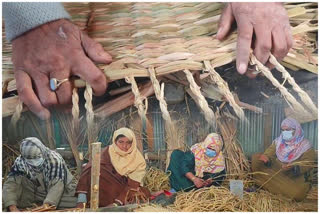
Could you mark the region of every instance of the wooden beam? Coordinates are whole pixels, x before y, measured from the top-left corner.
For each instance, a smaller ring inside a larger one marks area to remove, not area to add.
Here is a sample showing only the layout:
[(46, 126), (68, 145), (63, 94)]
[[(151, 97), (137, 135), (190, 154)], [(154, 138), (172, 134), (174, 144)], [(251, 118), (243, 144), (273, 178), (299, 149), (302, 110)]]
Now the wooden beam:
[(130, 90), (131, 90), (131, 85), (127, 85), (129, 86), (126, 86), (119, 88), (111, 90), (109, 92), (110, 95), (113, 96), (126, 92)]
[(146, 127), (147, 138), (148, 146), (148, 151), (154, 151), (154, 143), (153, 126), (153, 122), (152, 115), (148, 114), (147, 116)]
[[(106, 117), (112, 115), (112, 114), (122, 110), (129, 106), (133, 105), (134, 103), (134, 96), (132, 92), (123, 95), (99, 107), (94, 111), (97, 117)], [(10, 97), (2, 100), (2, 117), (5, 117), (13, 115), (15, 111), (15, 109), (19, 102), (19, 100), (18, 96), (13, 96), (15, 97)], [(154, 94), (154, 92), (151, 81), (147, 83), (142, 85), (139, 88), (141, 95), (147, 97)], [(24, 104), (23, 112), (27, 111), (29, 110)]]
[(100, 169), (101, 149), (101, 142), (91, 143), (92, 153), (92, 158), (91, 177), (91, 191), (90, 206), (91, 210), (95, 211), (98, 209), (99, 205), (99, 187)]
[(234, 97), (236, 103), (241, 107), (245, 109), (247, 109), (253, 111), (257, 113), (263, 113), (263, 112), (262, 108), (257, 107), (246, 103), (240, 101), (237, 94), (233, 93), (232, 93)]
[[(107, 117), (128, 107), (134, 104), (134, 100), (135, 98), (133, 92), (129, 92), (117, 98), (106, 103), (94, 110), (95, 116), (98, 117), (102, 118)], [(139, 89), (141, 96), (147, 97), (155, 93), (150, 80), (148, 83), (142, 85)]]

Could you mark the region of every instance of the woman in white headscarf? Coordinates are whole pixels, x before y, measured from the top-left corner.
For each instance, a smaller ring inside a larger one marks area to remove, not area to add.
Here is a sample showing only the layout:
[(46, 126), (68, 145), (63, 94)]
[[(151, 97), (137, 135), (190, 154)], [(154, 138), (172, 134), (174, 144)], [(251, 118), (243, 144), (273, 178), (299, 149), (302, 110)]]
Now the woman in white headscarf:
[(279, 137), (275, 139), (270, 147), (262, 154), (255, 154), (252, 158), (252, 170), (255, 172), (266, 172), (263, 174), (255, 173), (254, 177), (258, 185), (262, 185), (263, 188), (275, 194), (283, 194), (289, 198), (299, 201), (303, 200), (306, 196), (311, 187), (310, 172), (315, 162), (315, 152), (308, 140), (304, 138), (304, 133), (299, 123), (294, 118), (286, 118), (281, 124), (281, 133)]
[(3, 186), (3, 201), (4, 207), (11, 211), (19, 211), (20, 208), (25, 208), (30, 207), (34, 204), (42, 204), (43, 206), (52, 205), (58, 208), (70, 208), (76, 206), (75, 185), (72, 181), (73, 177), (69, 171), (63, 158), (56, 152), (51, 150), (42, 144), (40, 140), (34, 137), (30, 137), (25, 139), (21, 142), (20, 149), (21, 155), (16, 159), (6, 180)]
[[(99, 190), (99, 207), (104, 207), (112, 204), (116, 206), (121, 205), (138, 202), (136, 199), (148, 199), (150, 192), (144, 186), (143, 188), (142, 180), (146, 172), (146, 162), (137, 147), (135, 135), (132, 130), (125, 128), (120, 128), (114, 132), (113, 139), (113, 143), (102, 151), (101, 156)], [(76, 193), (78, 194), (78, 207), (82, 207), (84, 202), (85, 203), (89, 204), (90, 197), (91, 169), (91, 164), (89, 161), (82, 173), (78, 184)], [(142, 197), (136, 197), (136, 195), (140, 196)]]

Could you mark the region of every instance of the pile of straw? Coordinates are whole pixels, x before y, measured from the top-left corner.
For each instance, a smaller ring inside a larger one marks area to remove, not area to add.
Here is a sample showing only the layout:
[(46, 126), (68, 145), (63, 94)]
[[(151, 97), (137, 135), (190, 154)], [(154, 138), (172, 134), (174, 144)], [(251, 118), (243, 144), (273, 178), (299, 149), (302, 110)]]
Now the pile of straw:
[(143, 204), (145, 205), (141, 205), (139, 208), (132, 210), (135, 212), (171, 212), (174, 211), (169, 208), (166, 208), (159, 205), (153, 204)]
[(308, 193), (306, 199), (313, 200), (318, 200), (318, 185), (314, 186), (313, 185), (311, 189)]
[(283, 197), (279, 195), (274, 195), (268, 192), (263, 190), (259, 190), (256, 192), (244, 192), (244, 196), (243, 200), (232, 194), (227, 188), (221, 187), (213, 187), (194, 190), (189, 192), (179, 193), (174, 204), (167, 207), (174, 211), (193, 212), (279, 212), (285, 211), (283, 212), (301, 211), (313, 209), (316, 211), (315, 207), (306, 207), (303, 202), (299, 203), (290, 200)]
[(154, 192), (162, 190), (170, 190), (170, 183), (169, 178), (170, 174), (168, 174), (159, 169), (152, 167), (150, 167), (147, 172), (143, 180), (143, 182), (144, 186), (150, 190), (152, 192)]

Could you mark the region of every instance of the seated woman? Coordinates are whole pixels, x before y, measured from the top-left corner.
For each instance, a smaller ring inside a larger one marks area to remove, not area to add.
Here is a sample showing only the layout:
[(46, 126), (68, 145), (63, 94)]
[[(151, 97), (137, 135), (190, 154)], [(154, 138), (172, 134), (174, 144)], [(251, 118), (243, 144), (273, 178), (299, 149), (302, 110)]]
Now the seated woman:
[(56, 152), (51, 150), (42, 144), (40, 140), (34, 137), (29, 137), (22, 140), (20, 147), (21, 154), (15, 161), (8, 176), (8, 177), (3, 186), (3, 201), (4, 207), (11, 211), (18, 211), (22, 208), (32, 207), (34, 204), (53, 205), (59, 208), (70, 208), (76, 206), (77, 198), (74, 197), (76, 184), (72, 182), (73, 176), (69, 171), (63, 158)]
[(220, 185), (225, 177), (225, 162), (224, 157), (222, 152), (223, 142), (220, 136), (215, 133), (211, 133), (206, 137), (205, 141), (194, 145), (191, 147), (191, 151), (184, 152), (179, 150), (174, 150), (172, 154), (170, 159), (170, 163), (167, 170), (171, 171), (170, 180), (171, 187), (176, 191), (185, 190), (183, 191), (188, 191), (194, 188), (201, 188), (201, 187), (214, 185), (216, 186)]
[[(108, 146), (102, 151), (101, 158), (100, 172), (99, 189), (99, 207), (103, 207), (114, 204), (115, 205), (122, 205), (134, 202), (135, 194), (140, 196), (145, 199), (150, 197), (150, 193), (146, 188), (142, 187), (142, 180), (146, 172), (146, 163), (142, 155), (137, 148), (135, 135), (129, 128), (120, 128), (114, 132), (112, 145)], [(90, 196), (91, 172), (91, 163), (89, 162), (85, 167), (81, 175), (76, 191), (78, 194), (78, 203), (77, 207), (82, 207), (84, 202), (85, 203), (89, 204)]]
[(304, 199), (311, 187), (310, 178), (310, 170), (312, 169), (311, 165), (314, 164), (315, 158), (315, 151), (310, 147), (312, 147), (309, 141), (304, 138), (304, 133), (299, 123), (295, 119), (287, 118), (281, 123), (281, 129), (282, 131), (279, 137), (275, 139), (270, 147), (262, 154), (256, 154), (252, 156), (252, 171), (257, 172), (264, 172), (269, 175), (259, 174), (254, 174), (254, 178), (257, 184), (272, 193), (285, 195), (286, 197), (300, 201)]

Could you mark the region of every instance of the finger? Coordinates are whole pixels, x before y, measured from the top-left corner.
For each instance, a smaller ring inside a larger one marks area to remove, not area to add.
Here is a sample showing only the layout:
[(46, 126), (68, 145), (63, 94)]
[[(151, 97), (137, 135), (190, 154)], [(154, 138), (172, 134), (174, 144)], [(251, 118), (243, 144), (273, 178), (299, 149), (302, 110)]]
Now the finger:
[(106, 90), (107, 86), (106, 76), (105, 76), (103, 72), (94, 65), (91, 60), (84, 55), (80, 56), (77, 57), (73, 67), (72, 68), (72, 73), (79, 76), (83, 80), (87, 81), (92, 88), (95, 95), (99, 96), (104, 94)]
[(81, 34), (82, 45), (89, 58), (95, 62), (100, 63), (105, 63), (107, 64), (112, 62), (112, 56), (106, 52), (104, 50), (101, 44), (95, 41), (89, 37), (89, 36), (84, 33)]
[(49, 119), (50, 117), (50, 112), (43, 106), (41, 104), (38, 98), (34, 92), (32, 88), (32, 84), (31, 79), (28, 74), (23, 71), (16, 71), (15, 74), (16, 81), (16, 85), (20, 100), (28, 107), (30, 111), (31, 111), (35, 114), (40, 118), (44, 120)]
[(286, 36), (283, 28), (277, 27), (275, 27), (272, 31), (272, 53), (278, 61), (283, 59), (287, 54), (289, 50), (287, 46)]
[[(252, 37), (253, 31), (253, 27), (250, 22), (246, 21), (240, 21), (237, 23), (238, 35), (237, 42), (237, 46), (236, 59), (237, 69), (240, 74), (244, 74), (246, 72), (248, 64), (250, 52)], [(247, 19), (244, 17), (242, 17), (242, 19)]]
[(270, 53), (272, 46), (272, 38), (271, 31), (270, 31), (264, 26), (255, 26), (255, 27), (254, 31), (256, 36), (254, 52), (253, 52), (257, 59), (263, 64), (264, 64), (268, 61), (270, 54)]
[(288, 53), (291, 48), (292, 48), (293, 44), (293, 40), (292, 35), (291, 28), (292, 27), (289, 26), (285, 27), (285, 33), (287, 45)]
[(230, 30), (232, 24), (234, 20), (234, 17), (232, 11), (231, 5), (232, 4), (228, 3), (223, 12), (220, 18), (219, 22), (219, 26), (217, 34), (217, 39), (222, 40), (227, 34)]
[(40, 72), (37, 72), (36, 75), (33, 75), (32, 78), (35, 84), (34, 85), (41, 103), (44, 107), (49, 107), (53, 105), (56, 105), (58, 102), (56, 95), (52, 90), (51, 92), (49, 85), (49, 81), (48, 76)]
[[(72, 85), (70, 81), (70, 80), (63, 82), (56, 90), (55, 92), (57, 97), (57, 103), (59, 103), (61, 105), (67, 105), (71, 103), (72, 91)], [(62, 70), (64, 71), (52, 71), (50, 74), (50, 78), (55, 78), (58, 80), (63, 80), (70, 77), (70, 72), (66, 70)]]

